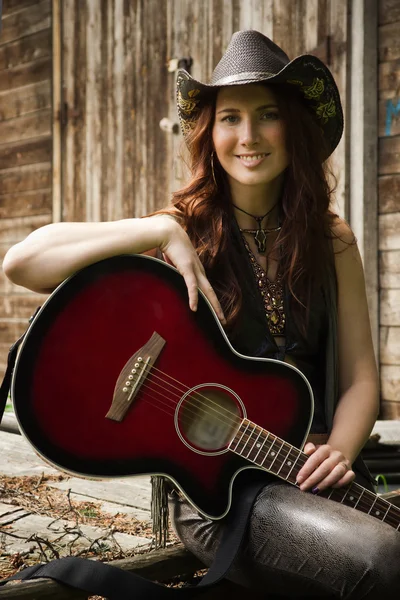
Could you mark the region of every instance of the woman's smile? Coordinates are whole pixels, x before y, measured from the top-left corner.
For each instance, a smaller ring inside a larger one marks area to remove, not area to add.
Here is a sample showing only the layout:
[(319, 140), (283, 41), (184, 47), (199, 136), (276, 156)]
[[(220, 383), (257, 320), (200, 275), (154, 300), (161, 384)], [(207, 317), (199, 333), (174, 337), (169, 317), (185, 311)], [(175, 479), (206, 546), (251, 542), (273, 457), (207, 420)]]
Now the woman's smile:
[(243, 165), (247, 168), (255, 168), (261, 164), (270, 154), (268, 153), (259, 153), (255, 154), (242, 154), (237, 156), (237, 157)]

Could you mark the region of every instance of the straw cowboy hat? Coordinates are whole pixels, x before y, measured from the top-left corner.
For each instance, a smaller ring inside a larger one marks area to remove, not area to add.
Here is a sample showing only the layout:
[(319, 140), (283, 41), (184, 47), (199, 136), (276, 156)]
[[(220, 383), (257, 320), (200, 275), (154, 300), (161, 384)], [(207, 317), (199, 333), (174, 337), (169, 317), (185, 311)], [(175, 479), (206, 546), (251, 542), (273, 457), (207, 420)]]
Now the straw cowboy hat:
[(271, 40), (260, 32), (253, 30), (235, 32), (226, 51), (213, 72), (210, 83), (203, 83), (194, 79), (187, 71), (180, 69), (177, 76), (177, 99), (178, 113), (182, 130), (184, 135), (192, 128), (202, 104), (206, 102), (211, 92), (220, 87), (264, 82), (269, 83), (286, 83), (295, 86), (301, 93), (304, 101), (314, 115), (323, 132), (327, 142), (330, 155), (339, 143), (343, 130), (343, 115), (339, 93), (331, 72), (320, 59), (312, 55), (302, 55), (290, 61), (285, 52)]

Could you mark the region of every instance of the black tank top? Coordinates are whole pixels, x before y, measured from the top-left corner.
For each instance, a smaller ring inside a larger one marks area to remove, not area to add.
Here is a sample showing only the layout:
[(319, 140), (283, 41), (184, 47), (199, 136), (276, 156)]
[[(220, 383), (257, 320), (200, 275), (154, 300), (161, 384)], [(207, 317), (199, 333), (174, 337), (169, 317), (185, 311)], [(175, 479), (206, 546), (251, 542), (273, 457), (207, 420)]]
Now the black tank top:
[[(286, 317), (285, 336), (285, 345), (284, 349), (279, 349), (269, 329), (262, 298), (255, 280), (254, 273), (237, 224), (233, 220), (231, 229), (233, 246), (232, 265), (241, 285), (243, 296), (241, 311), (233, 327), (228, 336), (234, 348), (239, 352), (248, 356), (274, 358), (283, 361), (285, 354), (289, 356), (302, 373), (308, 378), (314, 394), (314, 416), (311, 428), (312, 433), (323, 433), (327, 431), (324, 406), (325, 390), (325, 366), (326, 358), (325, 354), (328, 318), (324, 292), (321, 286), (316, 286), (311, 295), (311, 302), (307, 330), (305, 334), (300, 331), (293, 317), (291, 308), (292, 302), (289, 291), (285, 288), (285, 298), (284, 305)], [(213, 276), (209, 274), (210, 279), (213, 284)]]

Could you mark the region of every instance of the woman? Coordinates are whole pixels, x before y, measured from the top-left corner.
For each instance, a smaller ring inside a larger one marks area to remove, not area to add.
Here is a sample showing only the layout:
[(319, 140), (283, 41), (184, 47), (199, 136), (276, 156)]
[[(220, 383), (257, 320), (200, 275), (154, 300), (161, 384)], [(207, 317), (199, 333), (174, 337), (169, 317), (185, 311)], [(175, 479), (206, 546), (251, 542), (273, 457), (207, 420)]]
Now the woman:
[[(298, 476), (298, 489), (276, 481), (266, 485), (254, 505), (247, 538), (229, 578), (251, 589), (300, 597), (373, 598), (400, 590), (400, 535), (394, 529), (356, 511), (318, 497), (326, 487), (347, 485), (354, 479), (372, 490), (369, 475), (358, 455), (370, 433), (378, 411), (378, 380), (371, 339), (362, 265), (353, 235), (347, 224), (328, 210), (332, 194), (327, 181), (327, 159), (339, 142), (344, 124), (338, 91), (329, 70), (316, 57), (302, 56), (290, 62), (285, 53), (266, 37), (254, 30), (235, 34), (209, 85), (200, 84), (182, 70), (178, 78), (178, 111), (192, 161), (192, 179), (184, 189), (174, 194), (173, 205), (150, 217), (107, 223), (58, 223), (41, 228), (8, 251), (3, 267), (10, 280), (36, 291), (47, 292), (77, 270), (103, 258), (124, 253), (159, 252), (179, 270), (186, 282), (191, 310), (196, 310), (198, 287), (204, 292), (219, 316), (233, 345), (243, 354), (278, 358), (298, 366), (310, 380), (316, 400), (310, 440), (303, 449), (310, 456)], [(175, 493), (171, 501), (175, 526), (183, 542), (207, 564), (212, 562), (223, 525), (203, 519), (185, 500)]]

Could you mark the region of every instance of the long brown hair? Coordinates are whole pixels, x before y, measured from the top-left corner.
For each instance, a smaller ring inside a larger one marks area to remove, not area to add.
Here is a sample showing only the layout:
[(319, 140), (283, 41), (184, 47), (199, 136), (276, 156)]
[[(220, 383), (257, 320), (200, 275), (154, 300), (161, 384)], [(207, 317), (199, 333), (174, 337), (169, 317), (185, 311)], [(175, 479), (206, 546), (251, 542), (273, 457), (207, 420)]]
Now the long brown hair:
[[(285, 124), (286, 146), (291, 159), (285, 174), (281, 204), (282, 226), (272, 251), (278, 250), (281, 257), (280, 268), (294, 302), (296, 318), (303, 331), (307, 319), (309, 300), (313, 284), (321, 281), (329, 257), (328, 240), (331, 235), (331, 226), (335, 215), (329, 209), (331, 198), (336, 186), (336, 180), (331, 172), (329, 162), (323, 160), (328, 153), (322, 130), (296, 90), (288, 84), (274, 84), (273, 89), (277, 98), (280, 114)], [(229, 186), (225, 173), (215, 157), (214, 168), (216, 184), (212, 175), (211, 156), (213, 151), (212, 132), (214, 122), (216, 94), (214, 94), (202, 109), (192, 130), (187, 134), (186, 141), (190, 155), (191, 178), (186, 186), (173, 194), (172, 205), (158, 212), (170, 214), (177, 218), (187, 232), (218, 295), (229, 326), (234, 322), (242, 303), (241, 286), (232, 267), (231, 254), (230, 222), (233, 214)], [(334, 184), (330, 188), (328, 176)]]

